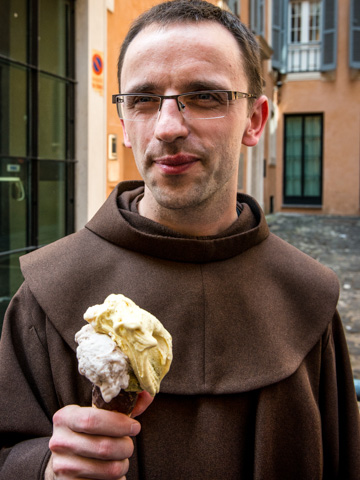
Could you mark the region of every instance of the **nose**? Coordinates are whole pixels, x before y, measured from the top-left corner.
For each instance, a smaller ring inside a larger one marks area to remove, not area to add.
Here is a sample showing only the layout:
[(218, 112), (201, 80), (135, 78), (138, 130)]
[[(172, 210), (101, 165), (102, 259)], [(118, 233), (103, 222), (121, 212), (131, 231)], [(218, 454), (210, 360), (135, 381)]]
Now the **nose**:
[(158, 114), (155, 127), (155, 135), (157, 139), (168, 143), (172, 142), (178, 138), (185, 138), (189, 132), (188, 126), (183, 115), (179, 110), (176, 99), (165, 99)]

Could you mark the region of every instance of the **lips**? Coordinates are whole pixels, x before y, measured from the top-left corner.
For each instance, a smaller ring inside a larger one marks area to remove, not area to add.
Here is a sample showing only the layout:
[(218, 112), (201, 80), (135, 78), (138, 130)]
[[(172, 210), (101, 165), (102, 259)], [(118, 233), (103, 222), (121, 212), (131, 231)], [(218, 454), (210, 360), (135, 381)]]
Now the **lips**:
[(159, 158), (157, 158), (153, 161), (161, 170), (164, 174), (171, 175), (179, 175), (187, 171), (194, 165), (199, 161), (199, 158), (191, 154), (186, 154), (180, 153), (180, 154), (164, 156)]

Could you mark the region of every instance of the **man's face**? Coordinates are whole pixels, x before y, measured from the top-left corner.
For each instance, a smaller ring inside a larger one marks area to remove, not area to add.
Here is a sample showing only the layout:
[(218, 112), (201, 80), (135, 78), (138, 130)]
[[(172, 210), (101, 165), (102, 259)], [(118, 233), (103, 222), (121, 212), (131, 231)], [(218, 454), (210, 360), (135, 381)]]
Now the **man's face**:
[[(193, 208), (206, 202), (226, 201), (230, 197), (234, 202), (237, 186), (237, 171), (241, 145), (251, 122), (248, 113), (248, 100), (242, 99), (231, 103), (226, 117), (215, 119), (198, 119), (186, 120), (178, 109), (176, 101), (172, 99), (163, 101), (160, 117), (144, 122), (124, 121), (125, 144), (132, 148), (138, 169), (145, 182), (145, 197), (154, 205), (169, 209), (180, 209)], [(213, 22), (197, 24), (177, 24), (164, 28), (152, 25), (143, 30), (130, 44), (125, 56), (121, 78), (121, 93), (149, 93), (167, 95), (213, 89), (234, 90), (251, 93), (242, 65), (240, 50), (233, 36), (222, 26)]]

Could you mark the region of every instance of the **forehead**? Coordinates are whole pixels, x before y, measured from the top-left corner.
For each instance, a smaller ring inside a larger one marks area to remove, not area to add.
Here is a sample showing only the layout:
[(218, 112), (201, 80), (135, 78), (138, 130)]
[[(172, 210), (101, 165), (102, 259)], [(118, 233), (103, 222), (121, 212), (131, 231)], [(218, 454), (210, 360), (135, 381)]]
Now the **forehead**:
[(210, 87), (213, 82), (214, 88), (239, 89), (247, 84), (243, 69), (240, 49), (236, 40), (230, 32), (223, 26), (214, 22), (204, 22), (197, 24), (193, 23), (175, 24), (164, 27), (155, 24), (147, 27), (138, 34), (130, 44), (125, 55), (121, 76), (121, 92), (135, 91), (136, 86), (148, 84), (155, 84), (161, 89), (185, 89), (187, 83), (192, 84), (198, 82), (208, 82)]

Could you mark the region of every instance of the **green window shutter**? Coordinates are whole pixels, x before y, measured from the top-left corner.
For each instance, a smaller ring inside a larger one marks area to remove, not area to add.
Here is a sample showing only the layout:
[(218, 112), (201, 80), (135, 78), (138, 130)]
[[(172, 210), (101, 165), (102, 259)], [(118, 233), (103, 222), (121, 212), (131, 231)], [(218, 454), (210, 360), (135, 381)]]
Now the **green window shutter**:
[(274, 52), (272, 58), (272, 67), (280, 72), (285, 73), (286, 71), (286, 56), (287, 52), (286, 43), (287, 20), (288, 0), (273, 0), (272, 5), (272, 47)]
[(258, 3), (258, 34), (263, 36), (264, 38), (265, 36), (265, 0), (259, 0)]
[(240, 4), (240, 0), (228, 0), (228, 6), (232, 13), (233, 13), (237, 16), (240, 16), (241, 7)]
[(265, 8), (265, 0), (252, 0), (250, 3), (250, 26), (252, 31), (257, 35), (262, 35), (264, 38), (265, 32), (264, 22)]
[(360, 69), (360, 0), (351, 0), (350, 15), (350, 24), (349, 47), (349, 64), (350, 68)]
[(250, 27), (253, 33), (258, 34), (258, 6), (259, 0), (252, 0), (250, 3)]
[(323, 5), (322, 20), (322, 40), (321, 63), (321, 71), (330, 71), (336, 69), (337, 57), (337, 0), (323, 0), (322, 5)]

